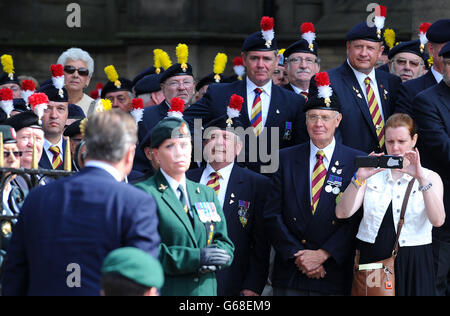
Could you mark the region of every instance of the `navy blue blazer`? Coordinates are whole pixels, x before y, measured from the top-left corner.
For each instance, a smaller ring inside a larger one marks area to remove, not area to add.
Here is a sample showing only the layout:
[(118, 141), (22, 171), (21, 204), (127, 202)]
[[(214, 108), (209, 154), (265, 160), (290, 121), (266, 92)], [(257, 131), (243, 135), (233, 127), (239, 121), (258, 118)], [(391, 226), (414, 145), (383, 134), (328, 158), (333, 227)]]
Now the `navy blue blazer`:
[[(44, 149), (40, 160), (38, 164), (38, 165), (40, 169), (44, 169), (53, 170), (53, 168), (51, 162), (48, 157)], [(63, 156), (63, 160), (65, 157), (66, 147), (67, 141), (63, 138), (63, 143), (62, 141), (63, 148), (61, 153), (59, 153)], [(63, 163), (55, 170), (64, 170), (64, 163)]]
[[(158, 105), (148, 107), (144, 109), (142, 121), (138, 122), (138, 137), (139, 143), (144, 139), (148, 132), (152, 130), (154, 126), (167, 116), (169, 108), (165, 100)], [(153, 170), (150, 163), (146, 157), (143, 148), (137, 146), (133, 165), (133, 169), (142, 173), (146, 173)]]
[[(280, 151), (280, 169), (272, 178), (272, 186), (266, 203), (264, 215), (265, 225), (265, 230), (276, 253), (273, 274), (273, 287), (287, 288), (333, 294), (348, 294), (351, 287), (354, 246), (357, 227), (357, 222), (352, 219), (338, 220), (335, 214), (335, 209), (339, 195), (332, 192), (328, 193), (322, 189), (315, 215), (312, 214), (311, 206), (310, 189), (311, 184), (309, 159), (310, 155), (310, 142)], [(331, 176), (340, 177), (341, 184), (339, 193), (344, 191), (349, 184), (355, 171), (354, 160), (355, 156), (367, 154), (337, 143), (329, 166), (324, 185), (333, 180)], [(323, 265), (326, 271), (326, 278), (318, 280), (309, 278), (297, 269), (294, 255), (298, 250), (313, 250), (324, 249), (332, 255)], [(333, 165), (337, 169), (333, 173)]]
[[(272, 132), (270, 128), (274, 127), (278, 128), (278, 136), (279, 148), (273, 148), (276, 150), (304, 142), (309, 139), (306, 129), (305, 116), (303, 110), (305, 103), (305, 98), (285, 89), (272, 84), (271, 100), (265, 126), (267, 133), (267, 140), (265, 152), (272, 153), (271, 143)], [(209, 85), (206, 93), (202, 98), (185, 110), (184, 114), (184, 118), (189, 124), (192, 130), (194, 130), (194, 119), (202, 119), (204, 124), (214, 119), (226, 114), (228, 104), (232, 95), (237, 94), (244, 98), (244, 103), (241, 110), (240, 119), (244, 128), (251, 127), (247, 105), (246, 79), (232, 83), (216, 84)], [(246, 158), (245, 166), (260, 174), (260, 165), (267, 165), (265, 158), (258, 155), (257, 162), (249, 162), (249, 145), (246, 140), (245, 152)], [(290, 140), (285, 137), (286, 130), (286, 123), (292, 123), (291, 130), (292, 134)]]
[[(381, 152), (375, 128), (369, 110), (368, 104), (366, 100), (354, 73), (346, 61), (343, 65), (328, 71), (332, 88), (339, 98), (343, 117), (336, 135), (336, 140), (347, 146), (369, 153), (373, 151), (377, 152)], [(397, 95), (397, 91), (401, 83), (401, 79), (395, 76), (378, 69), (374, 69), (381, 101), (381, 105), (385, 121), (393, 114)]]
[[(216, 273), (218, 286), (218, 296), (239, 296), (241, 290), (245, 289), (249, 289), (257, 293), (261, 294), (267, 280), (269, 265), (270, 247), (263, 228), (263, 209), (267, 195), (266, 189), (270, 186), (270, 182), (268, 178), (234, 164), (227, 187), (223, 208), (227, 223), (228, 235), (235, 246), (234, 259), (231, 266)], [(239, 209), (239, 201), (251, 202), (247, 210), (248, 220), (247, 224), (243, 226), (240, 221)], [(205, 167), (188, 171), (187, 176), (191, 181), (199, 182)]]
[[(100, 295), (102, 262), (109, 252), (117, 248), (129, 246), (140, 248), (157, 258), (160, 239), (157, 229), (158, 225), (157, 208), (155, 201), (151, 196), (130, 185), (116, 181), (111, 175), (102, 169), (88, 167), (73, 176), (55, 181), (43, 187), (39, 187), (31, 191), (25, 201), (13, 233), (6, 262), (2, 284), (3, 295), (21, 296), (26, 295), (64, 296), (75, 295)], [(68, 287), (67, 280), (72, 280), (71, 274), (73, 270), (67, 268), (72, 263), (79, 265), (81, 287)]]
[(421, 92), (437, 84), (437, 82), (434, 76), (430, 70), (424, 75), (418, 78), (406, 81), (401, 86), (398, 92), (398, 99), (396, 103), (395, 109), (395, 113), (405, 113), (409, 115), (413, 118), (415, 114), (412, 108), (414, 98)]
[(450, 162), (450, 87), (446, 85), (442, 80), (440, 83), (418, 94), (414, 99), (412, 107), (418, 129), (418, 146), (420, 153), (422, 165), (436, 172), (441, 176), (444, 186), (444, 204), (447, 215), (445, 225), (441, 228), (450, 230), (450, 174), (449, 170)]

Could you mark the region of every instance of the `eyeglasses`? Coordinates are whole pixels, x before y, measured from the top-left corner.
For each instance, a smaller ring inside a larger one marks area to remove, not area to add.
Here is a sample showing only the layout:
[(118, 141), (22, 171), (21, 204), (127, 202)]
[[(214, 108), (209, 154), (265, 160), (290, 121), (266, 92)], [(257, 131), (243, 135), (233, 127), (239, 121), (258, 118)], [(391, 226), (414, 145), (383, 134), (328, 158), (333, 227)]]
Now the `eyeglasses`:
[(288, 59), (288, 62), (294, 64), (299, 64), (303, 63), (304, 60), (307, 65), (311, 65), (313, 64), (318, 60), (311, 58), (293, 57)]
[(75, 71), (77, 71), (80, 76), (87, 76), (89, 75), (89, 71), (88, 69), (83, 67), (79, 68), (78, 69), (73, 66), (69, 65), (65, 65), (67, 66), (64, 66), (64, 71), (69, 74), (74, 74)]
[(15, 152), (9, 151), (4, 151), (3, 153), (4, 159), (7, 159), (11, 154), (16, 158), (18, 158), (22, 156), (23, 152), (21, 151), (13, 151)]
[(326, 123), (337, 117), (338, 114), (337, 113), (334, 117), (331, 115), (306, 115), (306, 116), (307, 121), (314, 123), (318, 122), (319, 118), (322, 122)]

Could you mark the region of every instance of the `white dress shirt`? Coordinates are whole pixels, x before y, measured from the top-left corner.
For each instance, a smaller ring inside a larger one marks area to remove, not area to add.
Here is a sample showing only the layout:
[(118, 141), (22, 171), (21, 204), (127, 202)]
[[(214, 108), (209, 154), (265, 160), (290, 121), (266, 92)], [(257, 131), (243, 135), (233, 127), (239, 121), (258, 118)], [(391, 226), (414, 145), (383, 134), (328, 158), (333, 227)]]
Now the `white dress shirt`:
[(55, 146), (56, 146), (59, 148), (60, 152), (60, 157), (62, 164), (64, 161), (63, 140), (63, 139), (62, 135), (58, 143), (54, 144), (52, 144), (46, 139), (44, 139), (44, 150), (50, 162), (50, 164), (52, 164), (53, 158), (53, 154), (50, 150), (50, 147)]
[(113, 176), (118, 182), (121, 182), (122, 181), (122, 177), (120, 173), (116, 168), (109, 164), (105, 162), (96, 160), (90, 160), (86, 162), (85, 167), (93, 167), (101, 169), (107, 172)]
[(301, 94), (303, 92), (309, 93), (309, 89), (305, 90), (303, 90), (297, 87), (291, 83), (290, 84), (296, 94)]
[(258, 87), (264, 91), (260, 94), (262, 104), (261, 108), (262, 118), (262, 122), (263, 130), (265, 125), (267, 118), (269, 110), (271, 98), (272, 84), (271, 80), (265, 85), (261, 87), (256, 86), (247, 76), (246, 80), (247, 90), (247, 100), (248, 112), (250, 123), (251, 121), (251, 117), (253, 102), (255, 98), (256, 94), (254, 90)]
[(326, 170), (328, 170), (334, 151), (336, 143), (334, 137), (332, 141), (328, 146), (324, 147), (326, 148), (321, 149), (315, 146), (311, 140), (310, 141), (310, 179), (310, 200), (312, 200), (312, 178), (314, 167), (317, 161), (317, 159), (316, 155), (319, 150), (323, 151), (325, 155), (323, 161)]
[(348, 65), (350, 66), (354, 73), (356, 77), (361, 89), (364, 96), (365, 96), (366, 102), (368, 105), (368, 101), (366, 87), (364, 80), (368, 77), (371, 79), (371, 86), (374, 92), (380, 111), (381, 116), (383, 120), (384, 123), (385, 121), (383, 111), (382, 104), (380, 96), (378, 89), (378, 86), (375, 73), (375, 68), (373, 68), (371, 72), (368, 75), (360, 72), (354, 68), (352, 66), (348, 60), (347, 61)]
[[(396, 232), (400, 217), (403, 200), (408, 184), (412, 177), (406, 174), (397, 180), (393, 180), (390, 168), (385, 170), (367, 179), (367, 188), (364, 196), (363, 209), (363, 218), (360, 224), (357, 238), (365, 242), (374, 244), (386, 212), (392, 200), (393, 218)], [(425, 204), (422, 192), (418, 190), (419, 184), (416, 180), (412, 189), (407, 206), (405, 214), (405, 221), (400, 234), (399, 243), (400, 247), (407, 246), (416, 246), (428, 244), (432, 243), (432, 225), (429, 220), (425, 208)], [(430, 170), (422, 168), (425, 177), (428, 177)]]
[(442, 81), (443, 77), (443, 75), (435, 70), (433, 65), (431, 68), (431, 71), (433, 75), (437, 82), (438, 83), (440, 83)]
[[(234, 164), (235, 163), (232, 163), (227, 166), (217, 171), (221, 176), (219, 179), (219, 183), (220, 187), (219, 192), (217, 196), (220, 203), (221, 203), (222, 209), (223, 207), (228, 184)], [(211, 167), (212, 166), (208, 163), (202, 174), (202, 176), (200, 180), (200, 184), (207, 185), (207, 184), (211, 178), (210, 176), (212, 172), (217, 172)]]

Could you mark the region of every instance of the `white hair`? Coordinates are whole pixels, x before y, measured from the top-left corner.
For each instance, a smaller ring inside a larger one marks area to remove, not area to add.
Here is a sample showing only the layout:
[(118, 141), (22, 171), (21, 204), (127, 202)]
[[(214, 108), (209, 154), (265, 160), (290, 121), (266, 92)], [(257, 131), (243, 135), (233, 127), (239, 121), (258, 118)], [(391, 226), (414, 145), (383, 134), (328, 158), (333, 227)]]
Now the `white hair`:
[(57, 64), (62, 64), (64, 67), (68, 59), (72, 60), (77, 61), (75, 60), (80, 60), (86, 63), (89, 71), (89, 77), (93, 77), (92, 76), (94, 72), (94, 61), (90, 55), (89, 54), (89, 53), (79, 48), (70, 48), (60, 55), (60, 56), (57, 61)]

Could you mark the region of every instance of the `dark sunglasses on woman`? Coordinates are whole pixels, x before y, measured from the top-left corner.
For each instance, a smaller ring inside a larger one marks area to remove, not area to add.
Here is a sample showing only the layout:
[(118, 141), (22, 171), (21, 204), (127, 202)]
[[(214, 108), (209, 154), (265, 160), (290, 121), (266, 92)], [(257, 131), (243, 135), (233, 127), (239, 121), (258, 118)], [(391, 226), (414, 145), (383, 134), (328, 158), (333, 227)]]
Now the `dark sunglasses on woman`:
[(69, 65), (65, 65), (67, 66), (64, 66), (64, 71), (69, 74), (73, 74), (76, 70), (80, 76), (87, 76), (89, 75), (89, 71), (88, 69), (83, 67), (79, 68), (78, 69), (73, 66)]
[(18, 158), (22, 156), (22, 151), (13, 151), (15, 152), (9, 151), (4, 151), (3, 153), (4, 159), (7, 159), (12, 153), (16, 159), (17, 158)]

